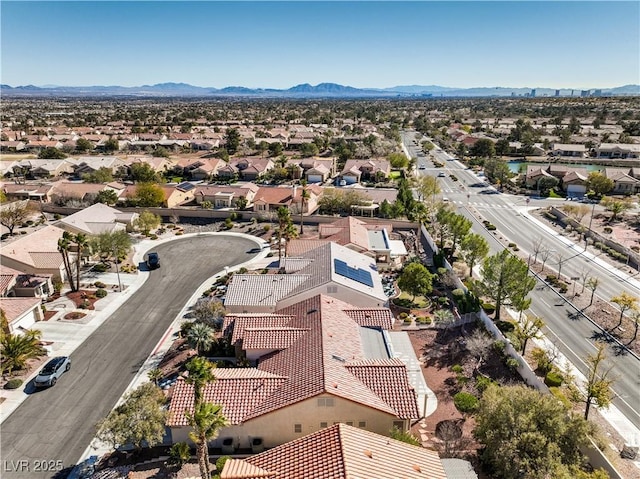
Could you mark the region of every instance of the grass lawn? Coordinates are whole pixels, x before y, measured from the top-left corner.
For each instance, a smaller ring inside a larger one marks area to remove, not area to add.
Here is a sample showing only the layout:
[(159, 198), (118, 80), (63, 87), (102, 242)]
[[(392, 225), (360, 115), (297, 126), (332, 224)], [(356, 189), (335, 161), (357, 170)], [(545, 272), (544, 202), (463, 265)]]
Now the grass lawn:
[(389, 179), (396, 180), (396, 179), (400, 179), (401, 177), (402, 176), (400, 171), (391, 171), (389, 175)]
[[(430, 303), (428, 299), (423, 296), (416, 296), (412, 306), (413, 308), (420, 309), (429, 307)], [(404, 301), (411, 302), (412, 300), (412, 295), (405, 293), (407, 292), (402, 292), (399, 297), (400, 301)]]

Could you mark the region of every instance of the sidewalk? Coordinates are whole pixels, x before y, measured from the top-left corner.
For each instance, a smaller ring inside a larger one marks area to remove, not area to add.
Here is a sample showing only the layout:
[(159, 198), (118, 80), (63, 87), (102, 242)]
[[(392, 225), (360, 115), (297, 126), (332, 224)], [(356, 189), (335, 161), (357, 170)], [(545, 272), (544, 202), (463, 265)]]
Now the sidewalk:
[[(47, 347), (50, 356), (69, 356), (125, 302), (141, 287), (149, 276), (148, 271), (139, 271), (135, 274), (119, 273), (124, 290), (111, 292), (104, 298), (95, 303), (95, 310), (87, 312), (87, 317), (79, 320), (59, 320), (70, 310), (75, 309), (74, 303), (64, 297), (47, 304), (48, 310), (59, 310), (57, 314), (48, 321), (38, 322), (37, 327), (42, 333), (42, 341), (53, 343)], [(225, 274), (224, 270), (200, 285), (161, 340), (127, 389), (127, 391), (147, 380), (147, 372), (158, 364), (165, 352), (169, 349), (173, 332), (178, 329), (182, 318), (188, 307), (195, 302), (217, 277)], [(246, 234), (226, 232), (222, 233), (196, 233), (156, 240), (144, 240), (134, 245), (134, 265), (142, 261), (146, 252), (160, 244), (199, 235), (235, 235), (253, 240), (261, 246), (267, 244), (259, 238)], [(0, 425), (28, 396), (23, 387), (15, 390), (3, 390), (0, 394), (5, 400), (0, 405)], [(90, 283), (101, 281), (107, 284), (118, 284), (116, 273), (97, 273), (92, 271), (81, 276), (81, 282)], [(267, 246), (255, 259), (228, 269), (229, 273), (244, 266), (264, 267), (275, 260), (266, 256), (271, 251)], [(39, 368), (23, 381), (26, 386), (39, 372)]]

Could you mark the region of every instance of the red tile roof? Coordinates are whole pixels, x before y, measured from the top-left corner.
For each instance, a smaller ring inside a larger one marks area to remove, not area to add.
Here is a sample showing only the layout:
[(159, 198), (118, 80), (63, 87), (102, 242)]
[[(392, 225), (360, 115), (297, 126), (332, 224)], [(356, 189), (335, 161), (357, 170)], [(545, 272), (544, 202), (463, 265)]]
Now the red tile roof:
[[(217, 369), (218, 380), (206, 389), (205, 396), (208, 401), (224, 405), (224, 415), (235, 425), (310, 398), (327, 393), (386, 413), (402, 419), (414, 419), (419, 417), (415, 391), (410, 387), (405, 366), (396, 359), (368, 361), (361, 339), (359, 323), (350, 316), (383, 324), (387, 321), (384, 314), (376, 310), (366, 310), (361, 313), (345, 302), (323, 295), (319, 295), (278, 311), (279, 315), (229, 315), (225, 319), (227, 333), (233, 329), (232, 344), (246, 339), (257, 348), (280, 349), (261, 357), (256, 370), (273, 375), (261, 382), (254, 379), (257, 372), (251, 373), (249, 378), (245, 377), (242, 369)], [(192, 401), (192, 389), (179, 382), (170, 409), (173, 414), (169, 425), (185, 425), (184, 410)], [(268, 319), (262, 325), (251, 327), (261, 319)], [(372, 311), (376, 311), (376, 318), (366, 318)], [(269, 344), (268, 333), (274, 334)], [(235, 331), (236, 322), (239, 330)]]
[(264, 477), (271, 477), (279, 479), (356, 479), (446, 479), (446, 474), (440, 458), (436, 452), (343, 424), (337, 424), (243, 460), (228, 460), (221, 474), (221, 479), (250, 479)]

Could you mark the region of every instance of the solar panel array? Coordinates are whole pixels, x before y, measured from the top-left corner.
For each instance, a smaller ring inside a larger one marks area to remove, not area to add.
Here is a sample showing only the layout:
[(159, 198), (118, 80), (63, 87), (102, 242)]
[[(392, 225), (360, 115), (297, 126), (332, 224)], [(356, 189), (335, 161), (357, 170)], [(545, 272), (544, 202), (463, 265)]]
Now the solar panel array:
[(374, 286), (372, 277), (370, 272), (362, 269), (356, 268), (351, 267), (345, 262), (338, 259), (334, 259), (334, 265), (336, 273), (342, 276), (353, 280), (370, 287)]
[(195, 187), (196, 186), (189, 182), (183, 182), (176, 186), (176, 188), (184, 192), (189, 191)]

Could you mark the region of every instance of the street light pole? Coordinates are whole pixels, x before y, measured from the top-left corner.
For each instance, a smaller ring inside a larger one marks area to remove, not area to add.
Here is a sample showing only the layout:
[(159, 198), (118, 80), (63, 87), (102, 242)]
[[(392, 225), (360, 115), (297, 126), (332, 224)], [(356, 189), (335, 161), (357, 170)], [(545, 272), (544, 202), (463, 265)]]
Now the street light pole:
[[(591, 231), (592, 222), (593, 220), (595, 207), (596, 203), (594, 201), (592, 208), (589, 224), (588, 229), (588, 233), (592, 232)], [(585, 246), (584, 251), (586, 251), (588, 244), (588, 236), (589, 235), (585, 234)]]

